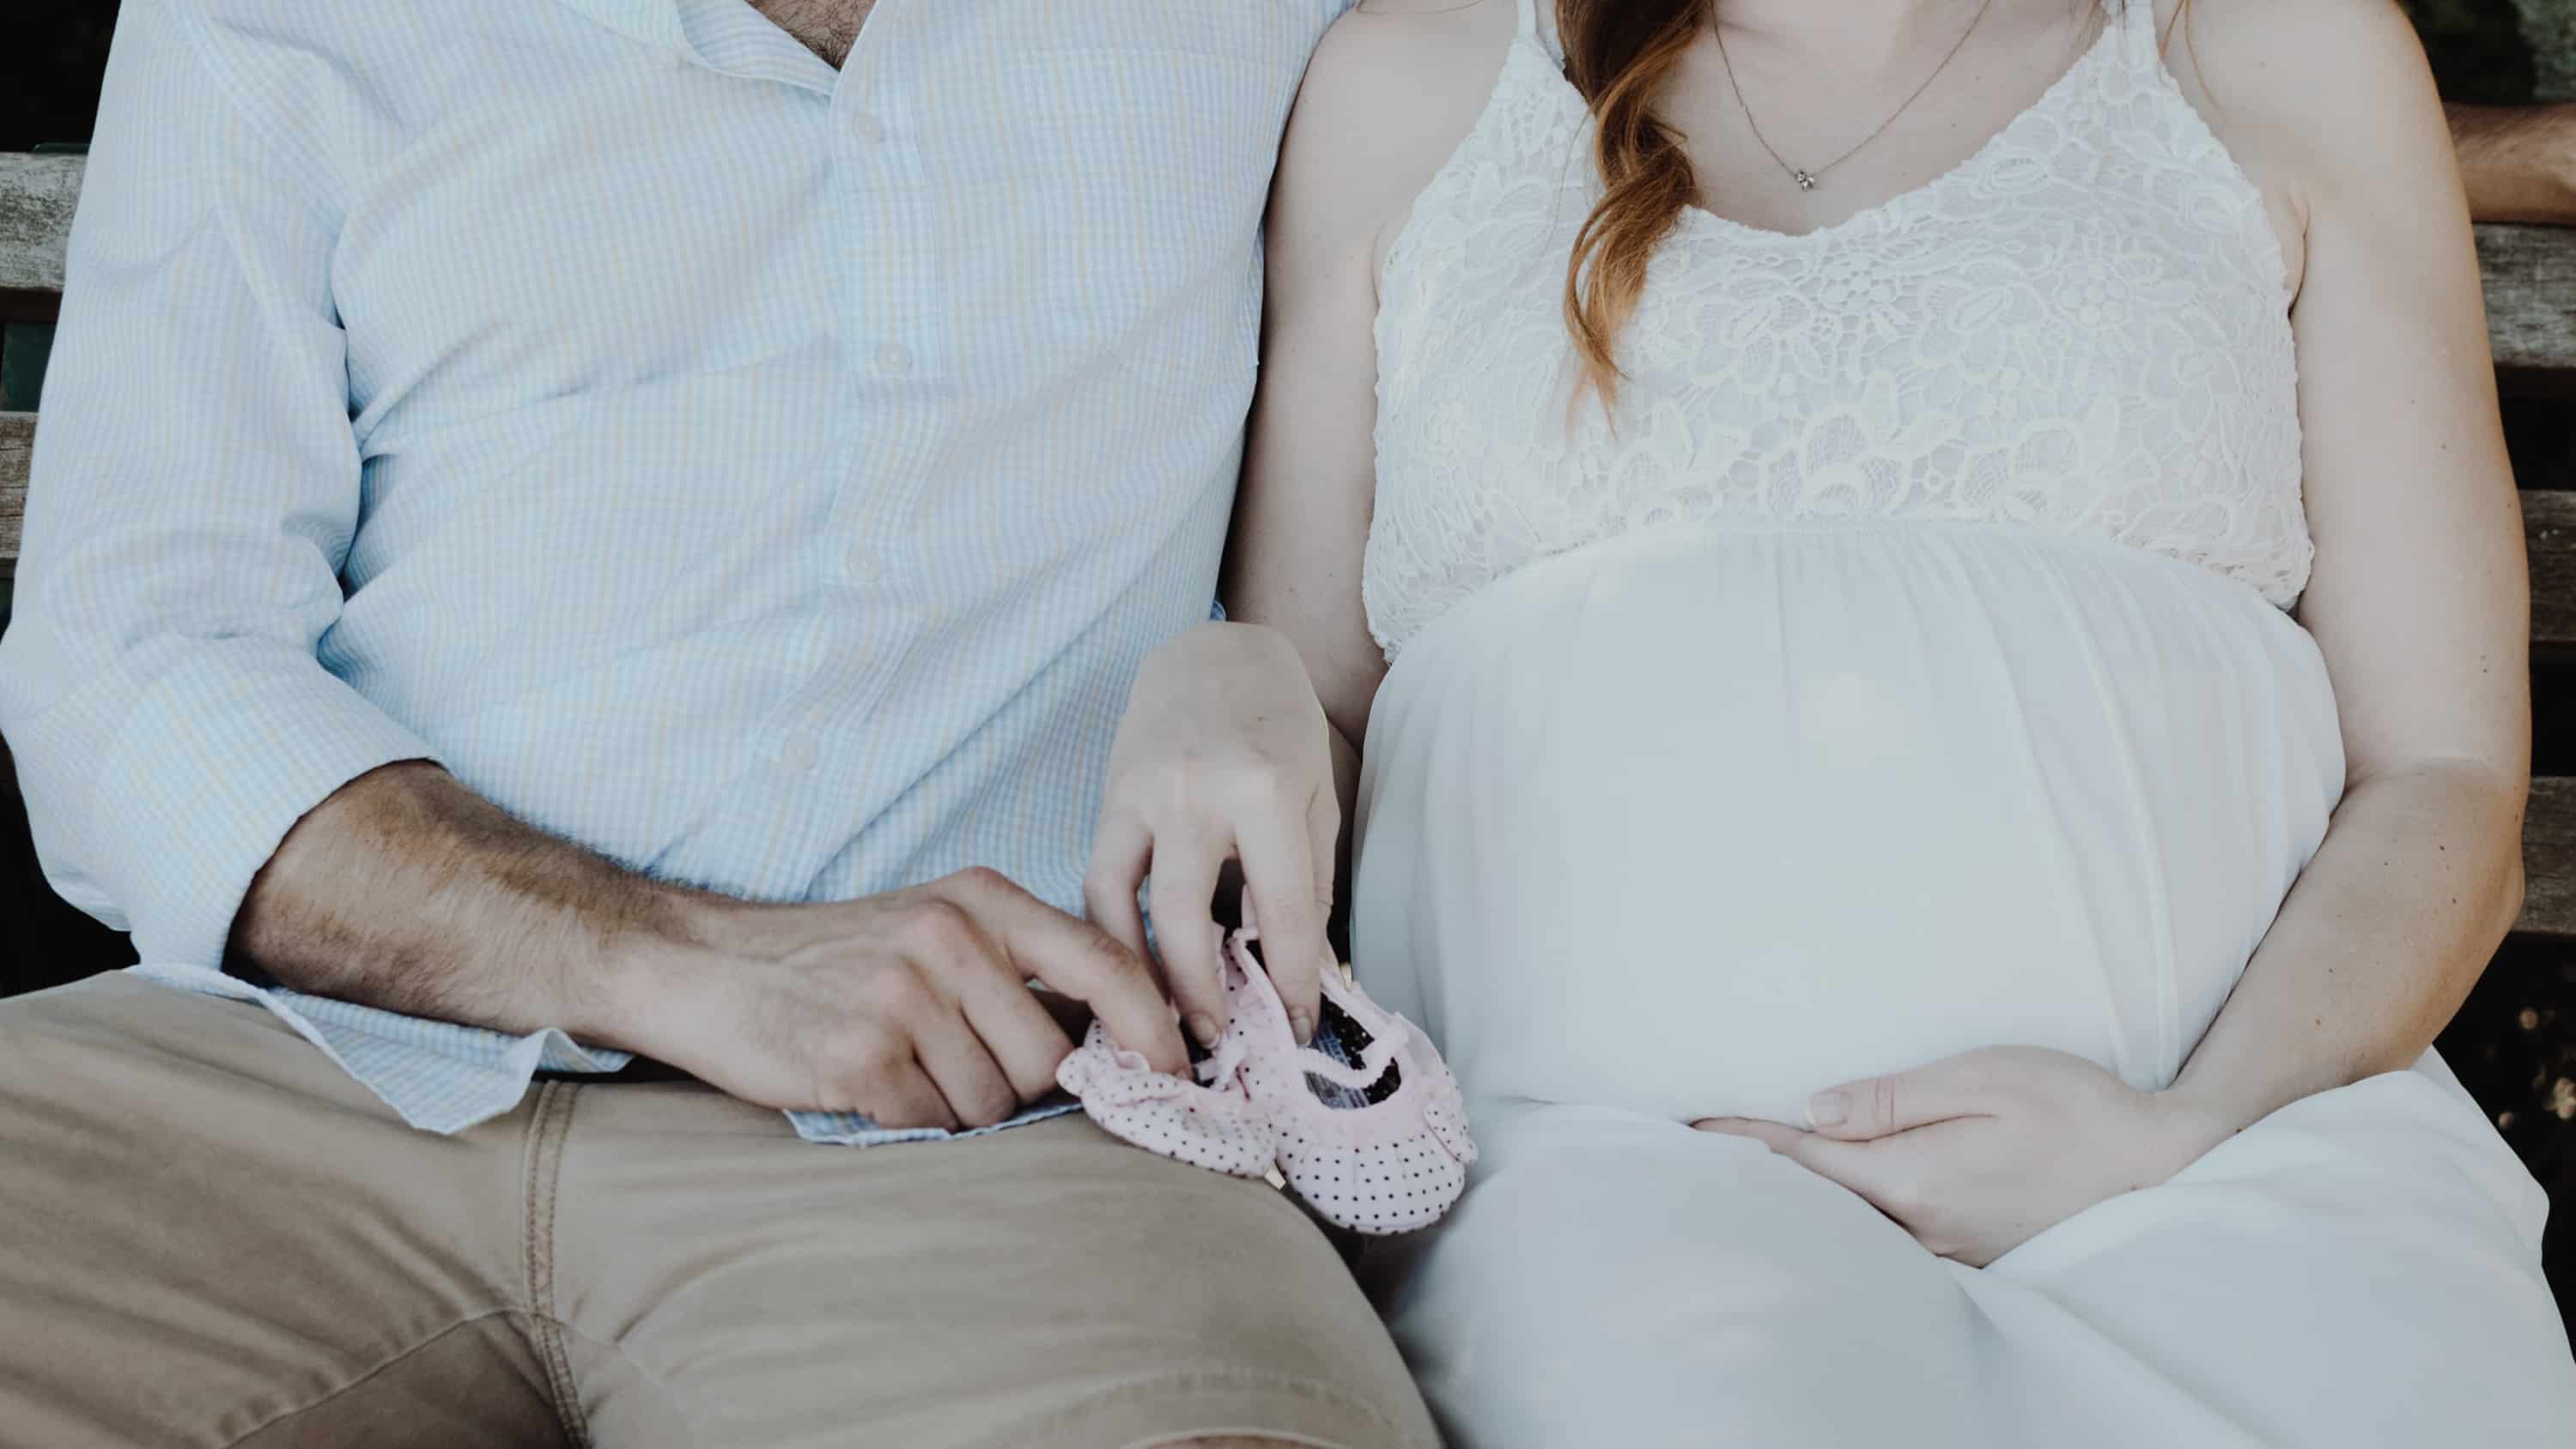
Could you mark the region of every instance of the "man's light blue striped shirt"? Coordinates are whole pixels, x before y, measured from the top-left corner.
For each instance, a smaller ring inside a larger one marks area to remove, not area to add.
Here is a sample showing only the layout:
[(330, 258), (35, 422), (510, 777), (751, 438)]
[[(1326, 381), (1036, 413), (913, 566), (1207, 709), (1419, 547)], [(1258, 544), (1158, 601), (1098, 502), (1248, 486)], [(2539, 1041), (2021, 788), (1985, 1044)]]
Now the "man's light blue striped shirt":
[[(147, 975), (263, 1002), (421, 1127), (453, 1132), (515, 1105), (535, 1070), (609, 1071), (623, 1059), (544, 1032), (525, 1040), (247, 985), (216, 970), (246, 886), (293, 822), (345, 782), (386, 762), (429, 758), (518, 816), (649, 874), (765, 901), (842, 899), (990, 864), (1060, 907), (1076, 908), (1101, 770), (1128, 684), (1147, 650), (1208, 612), (1257, 357), (1260, 217), (1277, 141), (1310, 47), (1347, 0), (881, 0), (838, 72), (737, 0), (451, 0), (434, 8), (224, 0), (128, 0), (120, 17), (43, 411), (12, 627), (0, 645), (0, 709), (49, 879), (70, 900), (133, 935)], [(826, 1140), (882, 1140), (864, 1119), (810, 1116), (799, 1129)]]

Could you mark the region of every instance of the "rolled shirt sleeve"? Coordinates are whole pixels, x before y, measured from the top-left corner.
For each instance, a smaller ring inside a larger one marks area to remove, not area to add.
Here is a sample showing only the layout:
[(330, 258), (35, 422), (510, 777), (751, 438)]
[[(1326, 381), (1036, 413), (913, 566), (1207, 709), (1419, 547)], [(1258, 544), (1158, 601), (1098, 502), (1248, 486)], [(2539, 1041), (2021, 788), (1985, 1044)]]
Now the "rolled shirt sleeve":
[(68, 901), (132, 935), (144, 961), (215, 965), (250, 881), (297, 820), (348, 780), (389, 762), (435, 757), (428, 744), (321, 666), (316, 649), (343, 607), (339, 576), (357, 521), (362, 490), (330, 270), (337, 226), (328, 171), (317, 151), (249, 124), (180, 13), (166, 0), (129, 0), (122, 13), (70, 253), (67, 291), (43, 404), (11, 624), (0, 644), (0, 712), (47, 879)]

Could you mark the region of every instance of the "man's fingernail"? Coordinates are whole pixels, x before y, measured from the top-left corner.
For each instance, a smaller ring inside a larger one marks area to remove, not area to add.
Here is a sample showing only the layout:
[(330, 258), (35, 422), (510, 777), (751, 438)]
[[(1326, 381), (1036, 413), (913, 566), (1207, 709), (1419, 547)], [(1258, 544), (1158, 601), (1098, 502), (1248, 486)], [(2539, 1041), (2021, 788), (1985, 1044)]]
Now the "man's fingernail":
[(1811, 1129), (1838, 1126), (1845, 1122), (1848, 1116), (1849, 1104), (1848, 1094), (1840, 1089), (1816, 1094), (1807, 1105), (1808, 1124)]
[(1290, 1014), (1290, 1022), (1295, 1039), (1301, 1045), (1310, 1043), (1313, 1035), (1313, 1025), (1311, 1015), (1303, 1009), (1295, 1009)]
[(1193, 1036), (1203, 1048), (1212, 1048), (1218, 1042), (1220, 1031), (1212, 1017), (1204, 1013), (1191, 1013), (1187, 1019), (1187, 1025)]

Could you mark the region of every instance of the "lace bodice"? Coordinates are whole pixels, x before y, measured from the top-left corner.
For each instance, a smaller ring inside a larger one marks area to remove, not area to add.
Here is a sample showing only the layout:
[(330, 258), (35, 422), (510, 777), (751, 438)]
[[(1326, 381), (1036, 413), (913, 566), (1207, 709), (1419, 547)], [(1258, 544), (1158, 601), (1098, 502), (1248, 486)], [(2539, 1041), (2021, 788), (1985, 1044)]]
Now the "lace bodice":
[(1568, 412), (1575, 367), (1559, 304), (1572, 239), (1598, 193), (1587, 111), (1526, 0), (1521, 24), (1484, 114), (1420, 196), (1386, 260), (1378, 319), (1377, 493), (1363, 580), (1371, 629), (1388, 655), (1466, 595), (1538, 558), (1663, 522), (1741, 518), (1754, 525), (1865, 520), (2014, 525), (2117, 540), (2212, 569), (2289, 608), (2304, 588), (2311, 552), (2302, 508), (2294, 357), (2280, 247), (2261, 197), (2163, 67), (2149, 0), (2113, 0), (2103, 36), (2043, 97), (1952, 172), (1847, 221), (1803, 236), (1756, 230), (1694, 208), (1665, 239), (1621, 348), (1624, 382), (1615, 426), (1590, 402)]

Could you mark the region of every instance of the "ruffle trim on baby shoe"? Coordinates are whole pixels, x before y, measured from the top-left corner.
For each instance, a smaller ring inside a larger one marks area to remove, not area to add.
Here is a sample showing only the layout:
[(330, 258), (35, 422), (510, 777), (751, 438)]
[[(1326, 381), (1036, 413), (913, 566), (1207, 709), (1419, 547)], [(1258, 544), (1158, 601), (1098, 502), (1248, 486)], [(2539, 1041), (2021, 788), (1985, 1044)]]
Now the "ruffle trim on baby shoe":
[(1087, 1115), (1112, 1135), (1152, 1152), (1215, 1171), (1248, 1178), (1269, 1176), (1277, 1154), (1276, 1134), (1230, 1070), (1207, 1086), (1154, 1070), (1142, 1055), (1116, 1047), (1099, 1021), (1093, 1021), (1081, 1045), (1058, 1066), (1057, 1084), (1080, 1099)]

